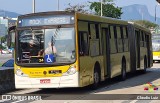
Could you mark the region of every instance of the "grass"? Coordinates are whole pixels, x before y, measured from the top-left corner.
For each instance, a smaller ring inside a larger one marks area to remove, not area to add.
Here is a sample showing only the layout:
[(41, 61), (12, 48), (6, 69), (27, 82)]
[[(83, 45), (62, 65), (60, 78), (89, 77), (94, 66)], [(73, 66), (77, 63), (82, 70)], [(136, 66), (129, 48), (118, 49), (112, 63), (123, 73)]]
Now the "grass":
[(2, 63), (0, 63), (0, 66), (2, 66)]

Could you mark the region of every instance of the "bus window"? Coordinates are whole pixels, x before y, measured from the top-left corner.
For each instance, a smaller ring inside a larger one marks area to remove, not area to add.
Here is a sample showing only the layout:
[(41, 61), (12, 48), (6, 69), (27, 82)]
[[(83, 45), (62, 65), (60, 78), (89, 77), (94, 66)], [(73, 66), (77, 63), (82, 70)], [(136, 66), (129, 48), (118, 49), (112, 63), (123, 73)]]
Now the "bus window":
[(121, 39), (120, 27), (116, 27), (117, 34), (117, 38), (120, 39)]
[(144, 41), (144, 35), (143, 30), (141, 33), (142, 41)]
[(124, 42), (125, 44), (124, 40), (124, 38), (123, 34), (124, 36), (123, 32), (124, 34), (123, 30), (123, 26), (120, 27), (120, 32), (122, 40), (122, 51), (124, 51), (124, 44), (125, 46)]
[(148, 34), (144, 33), (143, 37), (144, 35), (144, 47), (146, 47), (146, 43), (147, 43), (146, 39), (147, 39), (146, 35)]
[(88, 36), (87, 32), (79, 32), (79, 52), (81, 56), (84, 55), (88, 55), (89, 54), (88, 51)]
[(99, 39), (99, 24), (90, 24), (90, 29), (91, 39)]
[(99, 25), (97, 24), (95, 24), (96, 34), (96, 39), (99, 39)]
[(126, 38), (128, 38), (128, 31), (127, 27), (125, 27), (126, 29)]
[(39, 62), (38, 58), (35, 58), (35, 56), (38, 56), (38, 52), (42, 49), (43, 49), (44, 45), (44, 30), (38, 29), (40, 30), (25, 30), (19, 31), (19, 38), (18, 43), (19, 41), (19, 47), (22, 49), (18, 49), (18, 53), (19, 57), (18, 62), (25, 63), (37, 63)]
[(146, 42), (146, 33), (144, 33), (143, 37), (144, 35), (144, 42)]
[(114, 38), (117, 39), (117, 30), (115, 25), (114, 28)]
[[(56, 59), (55, 63), (68, 62), (74, 62), (75, 60), (75, 42), (74, 29), (72, 28), (58, 28), (60, 29), (56, 28), (58, 29), (45, 29), (45, 38), (44, 49), (46, 50), (48, 48), (48, 44), (49, 42), (53, 42), (54, 45), (56, 49), (56, 54), (55, 52)], [(49, 53), (54, 53), (54, 47), (51, 51), (51, 48)], [(48, 55), (48, 52), (43, 53), (46, 55)]]
[(110, 52), (113, 53), (117, 53), (116, 42), (115, 35), (114, 31), (115, 33), (114, 28), (113, 26), (110, 26), (110, 36), (111, 34), (110, 43)]
[(110, 36), (113, 40), (114, 36), (114, 31), (113, 26), (110, 26)]
[(129, 50), (128, 40), (128, 36), (127, 27), (123, 27), (123, 37), (124, 49), (125, 52)]
[(122, 36), (121, 32), (120, 27), (117, 26), (116, 28), (117, 34), (117, 44), (118, 52), (123, 52), (123, 47), (122, 40)]
[(143, 31), (141, 31), (140, 36), (140, 46), (143, 47), (144, 47), (144, 35)]
[(128, 34), (127, 29), (126, 27), (123, 27), (123, 35), (124, 33), (123, 37), (125, 38), (128, 38)]
[(90, 31), (91, 39), (96, 39), (96, 31), (95, 24), (90, 24)]
[(115, 25), (114, 28), (114, 38), (115, 38), (114, 42), (115, 40), (116, 52), (118, 52), (118, 46), (117, 42), (118, 44), (117, 39), (117, 30)]
[(121, 38), (125, 38), (123, 36), (123, 27), (121, 25), (120, 30)]

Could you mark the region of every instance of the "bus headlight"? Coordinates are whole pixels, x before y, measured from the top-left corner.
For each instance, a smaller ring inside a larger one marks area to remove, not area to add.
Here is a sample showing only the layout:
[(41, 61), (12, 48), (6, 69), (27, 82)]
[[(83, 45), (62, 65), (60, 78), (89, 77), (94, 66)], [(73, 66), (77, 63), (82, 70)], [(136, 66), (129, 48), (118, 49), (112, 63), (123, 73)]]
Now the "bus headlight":
[(71, 66), (68, 70), (68, 71), (63, 74), (63, 76), (72, 75), (76, 73), (77, 72), (75, 67), (73, 67)]
[(16, 75), (19, 76), (27, 77), (29, 76), (25, 74), (19, 69), (16, 70)]

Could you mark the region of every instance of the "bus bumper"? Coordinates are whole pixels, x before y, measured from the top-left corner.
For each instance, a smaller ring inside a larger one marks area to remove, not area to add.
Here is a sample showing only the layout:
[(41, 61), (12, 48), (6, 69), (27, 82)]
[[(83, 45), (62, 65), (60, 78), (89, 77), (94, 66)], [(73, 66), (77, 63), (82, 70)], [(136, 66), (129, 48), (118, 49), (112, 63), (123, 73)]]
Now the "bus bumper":
[(24, 88), (60, 88), (75, 87), (79, 87), (79, 76), (77, 71), (75, 74), (66, 76), (57, 77), (53, 77), (39, 78), (33, 78), (25, 77), (17, 76), (15, 73), (15, 86), (17, 89)]
[(160, 60), (160, 56), (153, 56), (153, 60)]

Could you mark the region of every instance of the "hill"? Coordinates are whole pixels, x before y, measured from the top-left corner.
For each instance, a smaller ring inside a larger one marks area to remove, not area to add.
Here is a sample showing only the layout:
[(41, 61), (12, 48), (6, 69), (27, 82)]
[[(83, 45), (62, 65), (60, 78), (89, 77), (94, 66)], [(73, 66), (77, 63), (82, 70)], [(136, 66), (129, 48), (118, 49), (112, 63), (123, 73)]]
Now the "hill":
[(2, 10), (0, 10), (0, 16), (4, 17), (17, 18), (20, 14), (13, 12)]
[[(122, 7), (122, 11), (123, 13), (121, 17), (121, 19), (126, 20), (147, 20), (152, 22), (155, 23), (155, 17), (149, 14), (147, 6), (143, 5), (135, 4), (134, 5), (130, 5), (128, 6)], [(160, 24), (160, 18), (157, 17), (157, 24)]]

